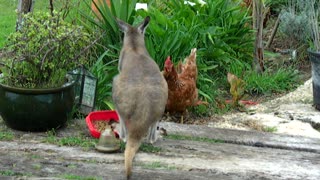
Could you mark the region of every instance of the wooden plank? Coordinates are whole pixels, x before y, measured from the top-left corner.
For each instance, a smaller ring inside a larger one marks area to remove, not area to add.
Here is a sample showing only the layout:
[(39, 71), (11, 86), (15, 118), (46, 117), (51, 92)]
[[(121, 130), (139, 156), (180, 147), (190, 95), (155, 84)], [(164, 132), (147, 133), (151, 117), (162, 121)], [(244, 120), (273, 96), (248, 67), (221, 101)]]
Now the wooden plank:
[(267, 147), (283, 149), (287, 149), (303, 151), (310, 152), (320, 153), (320, 139), (315, 138), (311, 138), (299, 136), (294, 136), (279, 134), (255, 131), (248, 131), (228, 129), (211, 128), (206, 126), (178, 124), (170, 122), (161, 122), (159, 126), (167, 130), (167, 134), (178, 134), (197, 137), (204, 137), (214, 139), (222, 140), (229, 143), (238, 144), (248, 145), (250, 146)]

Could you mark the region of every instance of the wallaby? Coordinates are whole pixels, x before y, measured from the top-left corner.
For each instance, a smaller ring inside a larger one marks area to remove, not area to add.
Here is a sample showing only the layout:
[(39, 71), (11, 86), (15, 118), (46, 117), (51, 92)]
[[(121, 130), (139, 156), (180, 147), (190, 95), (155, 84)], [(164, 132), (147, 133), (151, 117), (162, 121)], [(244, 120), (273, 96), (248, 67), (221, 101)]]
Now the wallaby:
[(126, 142), (125, 154), (125, 167), (127, 179), (130, 179), (132, 172), (132, 161), (140, 145), (143, 138), (147, 135), (148, 141), (152, 143), (156, 141), (157, 137), (156, 131), (157, 129), (157, 123), (161, 118), (164, 112), (168, 94), (168, 90), (167, 83), (162, 75), (158, 66), (150, 56), (145, 46), (144, 37), (145, 30), (151, 18), (147, 16), (142, 23), (135, 27), (130, 26), (130, 25), (118, 19), (117, 22), (120, 28), (124, 33), (123, 47), (122, 48), (119, 59), (119, 73), (113, 80), (112, 95), (116, 110), (119, 116), (120, 122), (120, 138)]

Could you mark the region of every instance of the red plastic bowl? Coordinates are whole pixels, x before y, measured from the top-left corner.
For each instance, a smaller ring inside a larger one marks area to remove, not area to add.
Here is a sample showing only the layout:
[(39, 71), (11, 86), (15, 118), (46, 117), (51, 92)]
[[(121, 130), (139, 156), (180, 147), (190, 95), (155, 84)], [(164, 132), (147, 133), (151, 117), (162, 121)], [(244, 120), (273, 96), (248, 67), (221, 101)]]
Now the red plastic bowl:
[[(86, 118), (86, 123), (92, 136), (95, 138), (100, 138), (101, 133), (96, 129), (95, 128), (93, 124), (94, 121), (107, 121), (107, 122), (111, 120), (111, 119), (117, 121), (115, 122), (119, 122), (119, 118), (116, 112), (117, 111), (106, 110), (104, 111), (95, 111), (90, 113)], [(114, 132), (116, 137), (119, 137), (118, 133), (116, 132)]]

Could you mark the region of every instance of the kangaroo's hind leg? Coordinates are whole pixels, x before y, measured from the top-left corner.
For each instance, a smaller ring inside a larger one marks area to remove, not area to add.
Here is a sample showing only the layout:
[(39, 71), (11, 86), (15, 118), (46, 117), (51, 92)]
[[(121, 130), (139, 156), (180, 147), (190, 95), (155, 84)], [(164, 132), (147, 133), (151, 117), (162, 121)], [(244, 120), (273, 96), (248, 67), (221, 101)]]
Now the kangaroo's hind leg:
[(122, 139), (125, 143), (127, 139), (127, 130), (126, 126), (125, 121), (118, 112), (120, 129), (119, 135), (120, 139)]
[(158, 122), (155, 122), (154, 124), (149, 127), (148, 135), (147, 137), (147, 141), (151, 143), (152, 145), (155, 141), (156, 143), (156, 141), (158, 137), (157, 134), (158, 136), (157, 132)]

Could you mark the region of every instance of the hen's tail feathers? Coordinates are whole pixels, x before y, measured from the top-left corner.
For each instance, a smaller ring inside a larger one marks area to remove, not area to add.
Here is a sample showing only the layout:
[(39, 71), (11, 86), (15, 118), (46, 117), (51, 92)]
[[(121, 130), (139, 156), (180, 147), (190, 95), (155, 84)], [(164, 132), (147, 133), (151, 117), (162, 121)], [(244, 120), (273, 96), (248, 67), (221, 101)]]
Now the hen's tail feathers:
[(179, 74), (183, 72), (184, 68), (182, 61), (180, 60), (177, 65), (177, 69), (176, 67), (178, 74), (179, 72)]
[(191, 52), (189, 58), (193, 58), (192, 59), (195, 63), (196, 59), (196, 54), (197, 48), (193, 48), (192, 50), (191, 48)]

